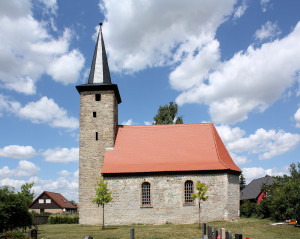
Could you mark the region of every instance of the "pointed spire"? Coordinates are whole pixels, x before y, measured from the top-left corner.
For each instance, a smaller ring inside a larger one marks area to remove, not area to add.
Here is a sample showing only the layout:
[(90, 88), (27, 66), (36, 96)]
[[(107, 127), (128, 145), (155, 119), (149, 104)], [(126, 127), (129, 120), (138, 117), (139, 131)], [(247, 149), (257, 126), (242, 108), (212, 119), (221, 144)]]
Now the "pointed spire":
[(111, 84), (111, 80), (110, 75), (107, 58), (102, 31), (102, 23), (100, 23), (99, 31), (96, 45), (94, 53), (93, 60), (91, 68), (89, 77), (88, 84)]

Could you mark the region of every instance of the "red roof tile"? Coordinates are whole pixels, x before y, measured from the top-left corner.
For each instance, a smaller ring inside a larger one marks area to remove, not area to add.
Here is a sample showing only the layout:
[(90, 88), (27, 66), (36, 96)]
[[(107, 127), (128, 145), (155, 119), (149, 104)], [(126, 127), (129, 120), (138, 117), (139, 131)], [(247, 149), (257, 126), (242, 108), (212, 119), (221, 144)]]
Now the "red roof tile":
[(67, 209), (76, 209), (76, 207), (69, 202), (64, 196), (59, 193), (50, 192), (46, 191), (45, 191), (39, 195), (29, 206), (30, 207), (43, 195), (45, 194), (51, 199), (62, 209), (66, 208)]
[(204, 123), (200, 124), (157, 125), (145, 126), (118, 126), (117, 134), (114, 149), (110, 151), (106, 151), (103, 166), (101, 173), (129, 173), (152, 172), (192, 171), (211, 170), (230, 170), (240, 172), (241, 171), (232, 160), (221, 139), (212, 123)]

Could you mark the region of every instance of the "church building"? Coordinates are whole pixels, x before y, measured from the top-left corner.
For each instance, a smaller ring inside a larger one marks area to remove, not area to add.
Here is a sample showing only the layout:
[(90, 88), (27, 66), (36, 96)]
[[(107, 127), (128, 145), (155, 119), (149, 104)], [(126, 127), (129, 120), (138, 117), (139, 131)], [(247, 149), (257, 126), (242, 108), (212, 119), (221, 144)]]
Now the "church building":
[(100, 28), (89, 77), (87, 84), (76, 86), (80, 96), (79, 178), (79, 219), (80, 224), (102, 224), (102, 209), (92, 202), (95, 195), (95, 186), (101, 175), (108, 183), (108, 187), (112, 192), (113, 200), (105, 205), (105, 224), (113, 225), (148, 224), (156, 224), (173, 223), (177, 224), (194, 223), (198, 221), (198, 203), (190, 197), (196, 191), (196, 184), (198, 180), (204, 183), (209, 187), (206, 193), (208, 199), (201, 203), (201, 220), (206, 222), (216, 220), (235, 220), (239, 218), (239, 201), (240, 197), (239, 184), (239, 176), (241, 171), (232, 160), (213, 124), (209, 123), (166, 125), (118, 125), (118, 106), (121, 102), (121, 97), (117, 85), (112, 83), (100, 23)]

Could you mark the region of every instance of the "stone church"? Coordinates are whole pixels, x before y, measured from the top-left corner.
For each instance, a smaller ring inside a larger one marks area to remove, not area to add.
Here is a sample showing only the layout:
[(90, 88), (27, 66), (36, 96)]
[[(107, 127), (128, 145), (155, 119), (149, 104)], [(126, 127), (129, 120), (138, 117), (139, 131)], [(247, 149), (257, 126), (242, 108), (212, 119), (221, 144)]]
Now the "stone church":
[(239, 218), (239, 176), (241, 171), (232, 160), (213, 124), (209, 123), (170, 125), (154, 125), (136, 126), (118, 125), (118, 106), (121, 102), (121, 97), (117, 85), (112, 83), (100, 23), (100, 28), (89, 77), (87, 84), (76, 86), (80, 96), (80, 129), (79, 152), (79, 190), (80, 224), (102, 224), (102, 209), (91, 202), (95, 195), (95, 185), (101, 175), (108, 182), (108, 186), (112, 193), (113, 200), (105, 206), (105, 223), (112, 225), (137, 224), (192, 223), (198, 222), (198, 203), (191, 198), (191, 193), (195, 192), (197, 180), (208, 185), (207, 193), (209, 197), (206, 201), (201, 203), (201, 220), (207, 221), (218, 220), (235, 220)]

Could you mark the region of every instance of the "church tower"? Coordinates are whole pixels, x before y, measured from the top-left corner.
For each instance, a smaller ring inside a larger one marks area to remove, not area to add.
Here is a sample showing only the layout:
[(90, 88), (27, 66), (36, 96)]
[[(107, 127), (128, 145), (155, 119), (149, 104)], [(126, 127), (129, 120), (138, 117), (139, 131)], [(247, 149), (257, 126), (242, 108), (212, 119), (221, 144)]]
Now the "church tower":
[(88, 84), (80, 85), (76, 87), (80, 95), (80, 119), (79, 142), (79, 211), (80, 224), (100, 224), (102, 220), (102, 210), (95, 204), (92, 201), (95, 196), (95, 186), (99, 178), (104, 159), (105, 151), (113, 149), (115, 140), (118, 121), (118, 104), (122, 102), (117, 85), (111, 83), (111, 80), (102, 32), (102, 25), (100, 22), (100, 28), (94, 53), (93, 60), (88, 81)]

